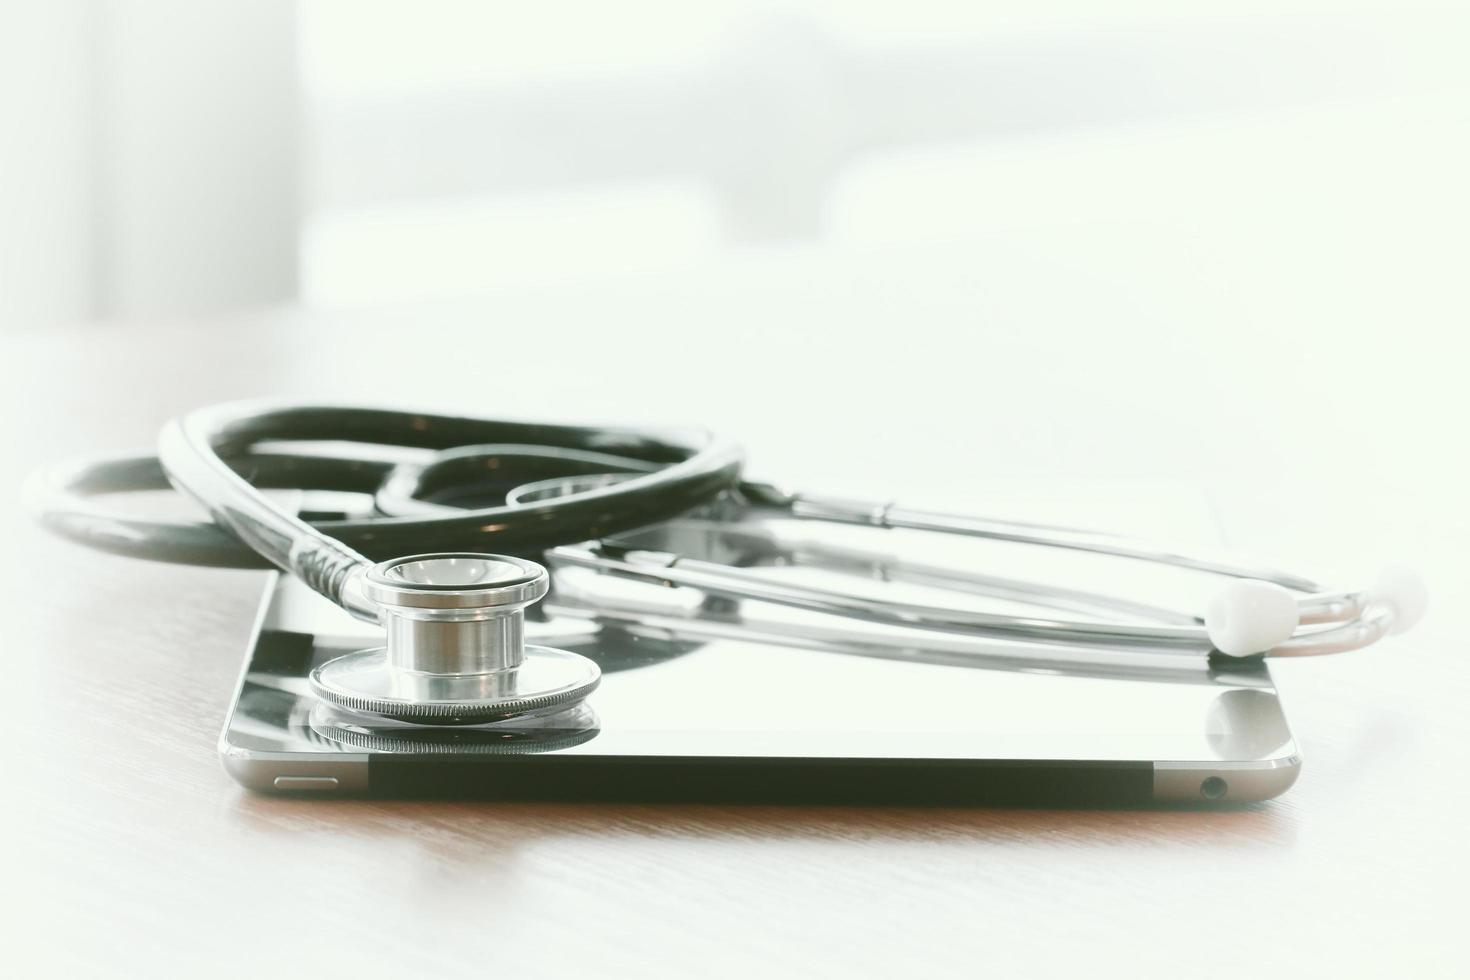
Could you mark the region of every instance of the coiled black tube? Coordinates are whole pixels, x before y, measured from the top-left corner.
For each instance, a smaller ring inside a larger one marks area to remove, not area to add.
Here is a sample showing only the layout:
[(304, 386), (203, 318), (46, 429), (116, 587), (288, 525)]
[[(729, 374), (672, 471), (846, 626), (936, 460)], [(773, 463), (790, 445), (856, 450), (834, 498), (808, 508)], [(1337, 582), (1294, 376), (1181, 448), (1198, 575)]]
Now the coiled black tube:
[[(588, 540), (665, 520), (709, 501), (738, 482), (743, 456), (734, 442), (700, 431), (564, 426), (335, 405), (246, 403), (212, 406), (169, 424), (160, 440), (160, 457), (137, 456), (85, 461), (39, 474), (30, 495), (44, 525), (67, 538), (117, 554), (179, 563), (251, 568), (275, 565), (310, 577), (314, 586), (338, 601), (343, 564), (431, 551), (487, 551), (533, 553), (553, 546)], [(538, 449), (519, 463), (515, 453), (505, 453), (505, 466), (525, 465), (525, 481), (504, 469), (494, 475), (503, 486), (543, 478), (558, 449), (622, 457), (655, 467), (628, 480), (596, 490), (522, 506), (494, 505), (398, 516), (370, 516), (305, 522), (276, 508), (259, 490), (274, 488), (327, 489), (374, 493), (392, 468), (385, 462), (255, 450), (261, 443), (340, 441), (439, 450), (468, 445), (501, 444)], [(98, 503), (98, 494), (162, 488), (170, 483), (202, 504), (215, 522), (168, 522), (135, 517)]]

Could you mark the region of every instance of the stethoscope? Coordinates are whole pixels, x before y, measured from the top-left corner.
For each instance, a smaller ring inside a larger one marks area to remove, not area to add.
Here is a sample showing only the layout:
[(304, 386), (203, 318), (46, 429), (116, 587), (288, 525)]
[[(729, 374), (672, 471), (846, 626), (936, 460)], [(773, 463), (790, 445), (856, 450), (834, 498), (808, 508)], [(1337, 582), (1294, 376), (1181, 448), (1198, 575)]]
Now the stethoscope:
[[(1424, 584), (1410, 569), (1390, 567), (1371, 590), (1332, 591), (1298, 575), (1177, 552), (1093, 531), (916, 510), (901, 506), (787, 491), (742, 478), (742, 452), (732, 441), (702, 431), (548, 425), (356, 407), (234, 403), (202, 409), (166, 425), (156, 455), (85, 461), (40, 474), (32, 489), (42, 522), (63, 536), (109, 552), (185, 564), (283, 569), (358, 618), (385, 627), (385, 646), (338, 656), (311, 671), (311, 689), (323, 702), (348, 711), (415, 724), (476, 724), (547, 715), (579, 705), (600, 682), (599, 667), (582, 654), (524, 642), (524, 612), (552, 589), (547, 566), (506, 552), (538, 554), (556, 575), (552, 612), (697, 635), (732, 635), (858, 652), (928, 648), (958, 656), (1059, 660), (1130, 656), (1156, 663), (1197, 664), (1211, 657), (1305, 656), (1356, 650), (1417, 623), (1427, 603)], [(901, 555), (820, 541), (785, 542), (767, 529), (771, 517), (963, 536), (1113, 556), (1230, 578), (1199, 618), (1101, 594), (905, 560)], [(790, 561), (915, 581), (961, 593), (1022, 600), (1066, 615), (1013, 615), (869, 595), (773, 575), (771, 565)], [(171, 486), (200, 503), (212, 522), (167, 522), (130, 516), (98, 503), (98, 495)], [(283, 488), (371, 494), (372, 513), (289, 513), (262, 491)], [(676, 610), (594, 587), (608, 577), (692, 592), (705, 600)], [(428, 459), (351, 456), (305, 444), (357, 443), (431, 451)], [(745, 610), (774, 607), (814, 614), (799, 623), (766, 619)]]

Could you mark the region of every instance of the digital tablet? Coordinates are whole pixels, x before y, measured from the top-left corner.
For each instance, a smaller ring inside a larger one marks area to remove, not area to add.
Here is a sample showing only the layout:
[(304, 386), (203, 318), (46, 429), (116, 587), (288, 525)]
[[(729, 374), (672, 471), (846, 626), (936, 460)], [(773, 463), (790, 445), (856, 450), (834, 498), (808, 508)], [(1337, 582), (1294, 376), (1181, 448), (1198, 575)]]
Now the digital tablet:
[(1298, 753), (1264, 660), (1159, 664), (1157, 657), (1097, 658), (1084, 663), (1040, 658), (970, 657), (916, 643), (908, 647), (770, 642), (697, 621), (662, 628), (647, 621), (560, 617), (553, 594), (540, 618), (527, 622), (527, 642), (573, 650), (599, 662), (603, 682), (583, 708), (563, 715), (476, 727), (421, 728), (367, 719), (320, 705), (308, 690), (307, 672), (326, 659), (383, 642), (375, 631), (288, 577), (271, 575), (219, 747), (227, 770), (250, 790), (324, 797), (350, 795), (471, 797), (489, 799), (935, 804), (1226, 804), (1267, 799), (1287, 789), (1298, 774)]

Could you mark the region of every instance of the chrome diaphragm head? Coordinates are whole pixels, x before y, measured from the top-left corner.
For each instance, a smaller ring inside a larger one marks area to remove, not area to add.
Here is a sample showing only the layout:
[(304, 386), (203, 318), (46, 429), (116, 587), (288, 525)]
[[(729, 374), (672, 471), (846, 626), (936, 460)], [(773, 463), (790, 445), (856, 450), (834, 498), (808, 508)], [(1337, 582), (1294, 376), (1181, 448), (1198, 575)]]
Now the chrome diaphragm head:
[(387, 646), (350, 653), (322, 664), (309, 674), (310, 689), (323, 701), (352, 711), (418, 724), (441, 725), (480, 724), (557, 712), (582, 702), (599, 685), (600, 671), (595, 662), (575, 653), (523, 643), (524, 610), (548, 593), (549, 575), (539, 564), (514, 557), (473, 553), (444, 553), (405, 557), (377, 564), (364, 574), (362, 591), (377, 604), (387, 635)]

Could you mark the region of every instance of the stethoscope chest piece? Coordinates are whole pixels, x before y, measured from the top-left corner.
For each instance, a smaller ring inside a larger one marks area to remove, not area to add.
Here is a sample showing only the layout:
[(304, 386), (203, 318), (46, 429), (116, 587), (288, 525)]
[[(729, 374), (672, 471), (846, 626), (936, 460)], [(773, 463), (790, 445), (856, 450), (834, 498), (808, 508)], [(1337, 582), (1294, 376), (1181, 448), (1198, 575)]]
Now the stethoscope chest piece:
[(341, 708), (400, 721), (433, 725), (482, 724), (564, 710), (583, 701), (597, 686), (601, 673), (595, 662), (575, 653), (523, 643), (524, 609), (547, 594), (548, 572), (536, 563), (512, 557), (472, 553), (416, 555), (380, 563), (366, 572), (360, 588), (379, 607), (387, 635), (387, 646), (346, 654), (312, 670), (309, 684), (318, 698)]

